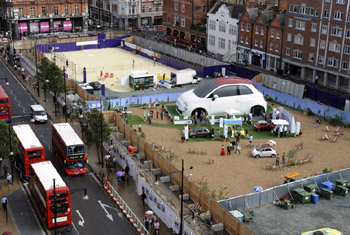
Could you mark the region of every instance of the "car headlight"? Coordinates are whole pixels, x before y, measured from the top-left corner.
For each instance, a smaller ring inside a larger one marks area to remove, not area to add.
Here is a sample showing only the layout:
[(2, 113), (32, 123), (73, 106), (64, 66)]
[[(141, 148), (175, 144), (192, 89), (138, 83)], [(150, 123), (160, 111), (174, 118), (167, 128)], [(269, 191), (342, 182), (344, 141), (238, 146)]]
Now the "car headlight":
[(188, 106), (189, 102), (187, 101), (185, 101), (184, 104), (184, 106)]

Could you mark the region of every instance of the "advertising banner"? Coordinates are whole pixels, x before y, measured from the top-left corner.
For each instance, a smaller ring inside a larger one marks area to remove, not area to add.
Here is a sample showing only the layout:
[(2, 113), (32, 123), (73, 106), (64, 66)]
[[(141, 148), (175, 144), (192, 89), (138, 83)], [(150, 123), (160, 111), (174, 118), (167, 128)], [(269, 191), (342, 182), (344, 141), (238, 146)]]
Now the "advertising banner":
[(43, 32), (49, 32), (49, 22), (40, 22), (40, 31)]
[(72, 30), (72, 21), (70, 20), (65, 20), (67, 21), (63, 21), (63, 27), (64, 31), (67, 31)]
[(21, 34), (25, 32), (29, 32), (28, 31), (27, 23), (19, 23), (19, 33), (21, 33)]

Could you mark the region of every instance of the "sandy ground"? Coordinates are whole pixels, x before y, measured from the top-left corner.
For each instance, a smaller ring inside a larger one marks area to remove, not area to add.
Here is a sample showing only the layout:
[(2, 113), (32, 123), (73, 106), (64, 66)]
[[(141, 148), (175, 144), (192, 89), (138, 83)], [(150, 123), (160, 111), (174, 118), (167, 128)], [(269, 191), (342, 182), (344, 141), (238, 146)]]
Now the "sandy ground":
[[(251, 148), (246, 147), (247, 139), (242, 139), (241, 144), (242, 150), (240, 155), (231, 153), (231, 156), (220, 156), (220, 152), (222, 144), (226, 145), (224, 150), (229, 143), (217, 141), (194, 142), (182, 143), (180, 140), (181, 134), (180, 130), (168, 129), (146, 125), (142, 125), (142, 129), (145, 133), (147, 141), (163, 145), (164, 144), (166, 149), (170, 148), (176, 155), (173, 162), (180, 170), (181, 166), (181, 159), (184, 159), (185, 165), (185, 175), (192, 173), (194, 182), (199, 183), (204, 175), (209, 185), (209, 189), (218, 191), (222, 187), (228, 187), (225, 191), (227, 197), (231, 197), (253, 192), (253, 186), (260, 186), (265, 189), (282, 184), (284, 179), (281, 175), (297, 171), (300, 175), (296, 178), (299, 179), (321, 173), (325, 168), (337, 170), (349, 167), (350, 163), (346, 153), (350, 138), (350, 130), (342, 128), (344, 135), (339, 137), (336, 143), (332, 141), (335, 135), (336, 127), (329, 126), (330, 131), (329, 134), (330, 140), (321, 140), (321, 136), (325, 133), (327, 123), (323, 123), (317, 128), (315, 124), (315, 117), (307, 116), (300, 112), (286, 108), (290, 112), (294, 115), (296, 121), (301, 122), (301, 128), (303, 133), (300, 138), (273, 138), (278, 143), (275, 147), (278, 154), (286, 153), (300, 143), (303, 142), (303, 146), (301, 150), (297, 152), (296, 159), (302, 159), (310, 153), (313, 158), (311, 163), (301, 165), (286, 167), (282, 169), (270, 170), (266, 170), (266, 163), (275, 164), (275, 159), (267, 158), (254, 159), (251, 155)], [(207, 155), (187, 153), (189, 148), (195, 148), (207, 151)], [(143, 117), (143, 108), (130, 108), (133, 114)], [(153, 119), (153, 122), (166, 123), (171, 123), (167, 116), (164, 121)], [(255, 146), (261, 142), (266, 143), (267, 140), (255, 140)], [(208, 164), (208, 158), (213, 159), (213, 164)], [(194, 166), (190, 173), (189, 167)], [(156, 108), (161, 111), (161, 106)]]
[[(107, 48), (105, 49), (94, 49), (57, 53), (56, 58), (56, 62), (59, 67), (65, 66), (65, 58), (67, 58), (71, 61), (76, 64), (76, 67), (69, 65), (66, 71), (70, 78), (76, 75), (76, 81), (83, 82), (83, 68), (86, 67), (87, 71), (87, 82), (98, 81), (113, 91), (120, 92), (126, 92), (130, 91), (129, 85), (121, 85), (121, 77), (129, 76), (132, 71), (143, 71), (147, 70), (149, 74), (159, 74), (161, 77), (166, 72), (166, 78), (170, 78), (170, 73), (178, 70), (153, 61), (139, 55), (135, 55), (128, 51), (118, 48)], [(107, 73), (114, 73), (114, 78), (99, 79), (102, 70), (103, 74)], [(44, 55), (51, 60), (53, 60), (54, 53), (48, 54), (48, 53)], [(133, 66), (133, 59), (134, 61), (134, 69)]]

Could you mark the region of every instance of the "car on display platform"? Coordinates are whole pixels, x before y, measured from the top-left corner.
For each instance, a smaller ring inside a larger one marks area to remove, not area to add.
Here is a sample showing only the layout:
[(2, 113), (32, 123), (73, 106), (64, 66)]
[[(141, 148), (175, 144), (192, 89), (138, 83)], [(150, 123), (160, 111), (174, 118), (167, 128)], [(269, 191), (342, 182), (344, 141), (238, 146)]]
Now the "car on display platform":
[(261, 115), (267, 111), (267, 103), (264, 98), (263, 94), (258, 91), (258, 90), (250, 80), (238, 77), (222, 77), (220, 78), (215, 78), (206, 82), (194, 89), (183, 93), (179, 97), (176, 102), (176, 110), (181, 115), (190, 117), (196, 113), (201, 113), (201, 111), (209, 115), (222, 116), (229, 114), (238, 115), (236, 114), (251, 113), (255, 116)]
[(233, 124), (231, 128), (232, 132), (234, 132), (234, 136), (237, 137), (239, 135), (241, 136), (239, 137), (244, 137), (246, 135), (245, 131), (242, 127), (242, 125), (238, 124)]
[(258, 121), (254, 126), (254, 129), (259, 132), (262, 131), (270, 131), (276, 126), (272, 123), (270, 123), (266, 121), (262, 120)]
[(189, 135), (190, 138), (207, 137), (211, 137), (211, 134), (209, 129), (205, 127), (200, 127), (190, 130)]
[(299, 235), (342, 235), (344, 234), (339, 231), (335, 229), (329, 228), (322, 228), (320, 229), (314, 230), (306, 232), (305, 232)]
[(94, 90), (100, 90), (101, 88), (101, 84), (97, 81), (93, 82), (91, 82), (88, 84), (92, 87), (93, 87)]
[(256, 158), (265, 157), (269, 157), (273, 158), (277, 156), (275, 148), (274, 150), (270, 145), (265, 145), (261, 146), (257, 147), (259, 148), (254, 148), (252, 151), (252, 156)]

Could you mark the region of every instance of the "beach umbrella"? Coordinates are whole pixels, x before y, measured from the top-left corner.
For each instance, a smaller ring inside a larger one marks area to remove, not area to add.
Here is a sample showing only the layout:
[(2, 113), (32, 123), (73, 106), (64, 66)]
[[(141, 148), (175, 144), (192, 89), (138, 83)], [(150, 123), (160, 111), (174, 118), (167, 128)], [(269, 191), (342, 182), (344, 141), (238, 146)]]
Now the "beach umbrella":
[(152, 215), (153, 213), (153, 211), (149, 210), (144, 213), (147, 215)]
[(120, 177), (124, 175), (124, 172), (122, 171), (118, 171), (116, 174), (116, 176)]
[(277, 143), (273, 140), (270, 140), (266, 143), (269, 144), (271, 146), (277, 145), (275, 144)]
[(256, 186), (252, 189), (256, 192), (260, 192), (263, 191), (262, 187), (258, 186)]

